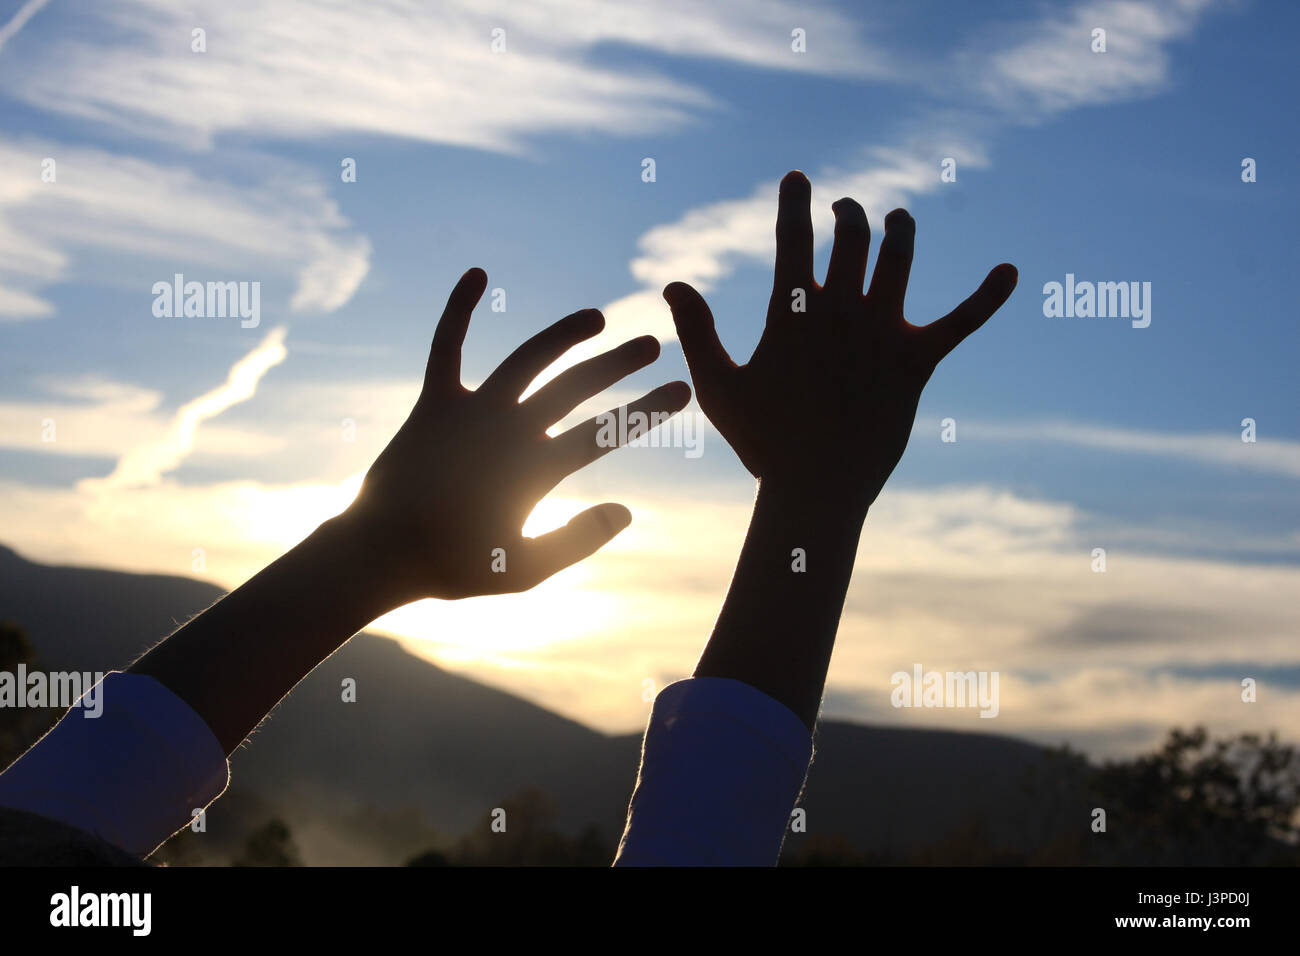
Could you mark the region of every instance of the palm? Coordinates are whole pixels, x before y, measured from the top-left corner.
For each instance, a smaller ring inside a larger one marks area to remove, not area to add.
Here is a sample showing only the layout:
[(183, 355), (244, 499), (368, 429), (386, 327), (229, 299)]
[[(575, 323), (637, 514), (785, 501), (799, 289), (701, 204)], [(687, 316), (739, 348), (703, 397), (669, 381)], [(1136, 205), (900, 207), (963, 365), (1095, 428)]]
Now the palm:
[[(525, 538), (520, 529), (537, 503), (565, 477), (611, 450), (598, 442), (599, 420), (594, 418), (552, 438), (545, 431), (583, 402), (658, 357), (658, 342), (646, 335), (567, 369), (522, 402), (518, 399), (534, 378), (568, 349), (602, 330), (603, 318), (595, 309), (574, 313), (539, 333), (519, 348), (474, 392), (460, 383), (460, 353), (471, 311), (484, 289), (487, 277), (479, 270), (469, 270), (453, 292), (435, 335), (421, 395), (406, 422), (374, 463), (350, 512), (364, 532), (372, 556), (394, 580), (394, 590), (407, 600), (429, 597), (455, 598), (528, 589), (555, 572), (593, 553), (631, 521), (627, 508), (609, 502), (580, 513), (564, 527), (536, 538)], [(625, 408), (648, 415), (672, 413), (684, 407), (691, 394), (683, 382), (661, 386)]]

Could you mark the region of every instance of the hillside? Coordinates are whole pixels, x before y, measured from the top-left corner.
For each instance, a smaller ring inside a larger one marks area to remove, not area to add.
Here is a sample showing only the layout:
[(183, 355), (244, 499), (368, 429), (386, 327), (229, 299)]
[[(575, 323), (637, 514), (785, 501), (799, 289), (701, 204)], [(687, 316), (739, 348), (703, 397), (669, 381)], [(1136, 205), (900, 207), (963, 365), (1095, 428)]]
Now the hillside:
[[(209, 813), (208, 845), (230, 851), (248, 830), (274, 815), (288, 821), (306, 862), (317, 864), (399, 864), (419, 851), (483, 825), (492, 808), (519, 792), (535, 788), (550, 798), (556, 828), (571, 834), (594, 824), (609, 843), (616, 841), (636, 772), (640, 742), (638, 735), (607, 736), (526, 701), (415, 658), (389, 639), (363, 632), (309, 676), (232, 759), (232, 787)], [(863, 726), (829, 720), (818, 729), (817, 753), (801, 805), (807, 810), (810, 835), (837, 835), (859, 850), (888, 856), (939, 844), (979, 822), (986, 839), (1015, 846), (1026, 840), (1024, 779), (1047, 764), (1047, 752), (1030, 744), (998, 736)], [(121, 667), (222, 594), (215, 586), (191, 579), (36, 564), (0, 546), (0, 616), (24, 627), (44, 669), (106, 670)], [(357, 680), (357, 702), (342, 703), (339, 688), (344, 676)]]

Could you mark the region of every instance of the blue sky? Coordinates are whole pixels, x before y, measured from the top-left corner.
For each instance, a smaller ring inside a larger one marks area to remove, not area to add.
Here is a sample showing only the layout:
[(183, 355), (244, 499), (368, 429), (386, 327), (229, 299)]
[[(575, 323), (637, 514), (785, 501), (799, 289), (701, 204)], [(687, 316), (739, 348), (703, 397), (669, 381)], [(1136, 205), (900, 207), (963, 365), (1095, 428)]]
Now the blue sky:
[[(507, 294), (504, 314), (480, 305), (467, 342), (466, 378), (481, 379), (530, 332), (581, 306), (606, 309), (605, 346), (649, 330), (665, 343), (661, 361), (622, 384), (603, 405), (687, 373), (657, 290), (677, 278), (705, 290), (728, 348), (741, 359), (757, 340), (769, 292), (776, 181), (791, 167), (812, 177), (818, 237), (829, 239), (829, 203), (845, 193), (862, 200), (878, 237), (884, 211), (905, 204), (919, 222), (907, 317), (918, 324), (948, 312), (1000, 260), (1017, 264), (1021, 283), (1007, 307), (943, 363), (925, 393), (910, 448), (868, 525), (827, 699), (855, 719), (976, 722), (888, 709), (887, 674), (916, 660), (1025, 675), (995, 729), (1111, 751), (1139, 745), (1178, 720), (1223, 727), (1296, 726), (1300, 711), (1294, 614), (1279, 595), (1300, 577), (1300, 435), (1295, 414), (1296, 327), (1288, 287), (1296, 256), (1292, 38), (1300, 20), (1293, 4), (1178, 0), (1067, 3), (755, 4), (720, 11), (707, 4), (400, 4), (105, 2), (0, 3), (0, 395), (0, 480), (8, 516), (0, 540), (37, 559), (192, 574), (192, 549), (205, 548), (204, 576), (233, 586), (331, 511), (406, 414), (436, 316), (457, 275), (476, 264)], [(429, 656), (613, 730), (642, 720), (641, 681), (687, 674), (726, 586), (752, 485), (718, 435), (707, 430), (699, 459), (675, 449), (626, 449), (571, 480), (561, 501), (613, 498), (633, 505), (639, 536), (506, 607), (418, 608), (386, 625)], [(154, 318), (151, 285), (178, 272), (192, 279), (261, 282), (262, 321)], [(1043, 283), (1077, 279), (1151, 283), (1152, 324), (1139, 330), (1122, 318), (1045, 318)], [(186, 440), (177, 439), (179, 414), (253, 352), (268, 359), (249, 396), (219, 398)], [(601, 610), (580, 634), (511, 639), (511, 627), (579, 595)], [(1233, 673), (1278, 675), (1269, 710), (1233, 705)], [(1119, 608), (1133, 635), (1122, 647), (1105, 637)], [(1091, 548), (1107, 547), (1112, 570), (1090, 572)], [(493, 632), (487, 645), (455, 632), (457, 625)], [(957, 181), (939, 181), (943, 157), (957, 158)], [(340, 181), (342, 158), (357, 160), (357, 182)], [(940, 620), (925, 595), (949, 587)], [(957, 421), (956, 443), (938, 440), (945, 417)], [(1241, 182), (1242, 158), (1257, 161), (1257, 182)], [(40, 182), (43, 158), (56, 159), (57, 181)], [(1240, 441), (1245, 417), (1257, 421), (1258, 442)], [(341, 419), (357, 422), (355, 442), (338, 439)], [(791, 51), (791, 30), (806, 30), (806, 53)], [(206, 30), (207, 52), (191, 51), (193, 28)], [(1106, 52), (1091, 50), (1093, 28), (1106, 29)], [(643, 158), (656, 161), (656, 181), (642, 182)], [(1169, 629), (1177, 609), (1201, 623)]]

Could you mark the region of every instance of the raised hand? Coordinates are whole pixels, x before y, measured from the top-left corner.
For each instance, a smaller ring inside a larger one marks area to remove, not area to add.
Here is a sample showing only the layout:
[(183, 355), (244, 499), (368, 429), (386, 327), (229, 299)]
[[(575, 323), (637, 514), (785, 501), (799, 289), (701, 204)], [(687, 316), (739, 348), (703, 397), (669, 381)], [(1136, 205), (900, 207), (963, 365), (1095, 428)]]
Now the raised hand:
[[(552, 438), (545, 431), (583, 402), (658, 358), (659, 344), (646, 335), (569, 368), (521, 403), (518, 399), (535, 377), (573, 346), (601, 332), (605, 321), (597, 309), (581, 310), (558, 321), (517, 348), (476, 391), (460, 382), (461, 351), (472, 311), (486, 287), (486, 273), (471, 268), (455, 286), (435, 332), (421, 395), (407, 420), (370, 469), (356, 501), (343, 516), (396, 590), (392, 600), (402, 603), (424, 597), (454, 598), (526, 590), (558, 571), (592, 554), (631, 522), (630, 513), (621, 505), (606, 502), (581, 512), (564, 527), (532, 539), (521, 536), (521, 526), (538, 501), (567, 476), (612, 449), (598, 443), (599, 419), (594, 418)], [(673, 382), (657, 388), (625, 408), (629, 411), (676, 413), (688, 402), (691, 392), (684, 382)]]
[(864, 511), (877, 496), (905, 449), (922, 389), (942, 358), (989, 318), (1008, 299), (1018, 279), (1014, 266), (1005, 263), (993, 268), (975, 293), (947, 315), (928, 325), (914, 326), (904, 318), (904, 301), (913, 253), (915, 222), (905, 210), (896, 209), (885, 218), (885, 233), (869, 288), (863, 293), (871, 235), (861, 205), (846, 197), (835, 204), (835, 238), (824, 286), (813, 277), (813, 235), (810, 211), (811, 185), (802, 172), (792, 171), (781, 182), (777, 224), (777, 247), (774, 283), (763, 335), (748, 364), (736, 366), (719, 340), (710, 310), (701, 295), (686, 283), (671, 283), (665, 290), (701, 406), (750, 471), (764, 483), (811, 494), (832, 494)]
[[(394, 608), (424, 597), (450, 598), (523, 590), (597, 550), (631, 521), (625, 507), (606, 503), (581, 512), (564, 527), (534, 539), (523, 538), (520, 527), (536, 503), (564, 477), (606, 452), (595, 419), (552, 438), (545, 429), (590, 397), (654, 360), (660, 350), (654, 338), (642, 337), (568, 369), (521, 403), (518, 398), (538, 373), (575, 344), (598, 333), (604, 325), (599, 311), (585, 310), (562, 319), (521, 346), (474, 392), (460, 384), (461, 350), (472, 310), (486, 288), (486, 273), (473, 268), (458, 281), (435, 333), (422, 391), (408, 419), (372, 466), (355, 501), (262, 571), (144, 655), (130, 669), (159, 681), (193, 707), (229, 754), (295, 684), (365, 625)], [(684, 407), (691, 394), (685, 383), (675, 382), (651, 391), (628, 409), (672, 413)], [(501, 549), (505, 570), (494, 571), (494, 549)]]

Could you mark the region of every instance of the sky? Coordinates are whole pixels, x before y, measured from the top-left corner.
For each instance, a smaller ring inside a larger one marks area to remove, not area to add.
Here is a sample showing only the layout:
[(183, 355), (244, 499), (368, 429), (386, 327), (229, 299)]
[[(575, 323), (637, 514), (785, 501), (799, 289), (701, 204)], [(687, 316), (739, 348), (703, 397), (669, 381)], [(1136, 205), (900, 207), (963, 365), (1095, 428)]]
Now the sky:
[[(572, 415), (570, 423), (687, 373), (660, 289), (682, 279), (706, 293), (724, 342), (739, 361), (757, 342), (770, 292), (777, 182), (794, 167), (812, 179), (819, 275), (827, 262), (834, 199), (858, 198), (879, 237), (885, 211), (906, 205), (919, 224), (906, 315), (920, 325), (948, 312), (1000, 261), (1016, 263), (1021, 281), (1009, 304), (946, 360), (925, 390), (907, 454), (868, 518), (828, 681), (824, 716), (875, 723), (1004, 733), (1111, 757), (1152, 746), (1171, 727), (1202, 723), (1217, 733), (1300, 729), (1300, 655), (1294, 599), (1300, 588), (1300, 440), (1291, 280), (1297, 259), (1293, 48), (1300, 7), (1266, 0), (1086, 0), (1080, 3), (749, 3), (439, 2), (0, 1), (0, 541), (32, 560), (197, 576), (231, 589), (344, 507), (416, 396), (433, 324), (459, 274), (481, 265), (505, 310), (480, 303), (466, 341), (465, 381), (479, 382), (526, 336), (579, 307), (601, 307), (607, 330), (550, 371), (642, 333), (660, 337), (662, 358)], [(754, 483), (693, 402), (685, 414), (699, 447), (625, 448), (570, 478), (532, 514), (530, 532), (556, 527), (587, 504), (614, 499), (632, 508), (634, 524), (601, 553), (521, 596), (410, 604), (374, 625), (426, 658), (613, 733), (642, 727), (651, 690), (689, 674), (717, 615), (747, 523)], [(1000, 712), (892, 706), (892, 674), (923, 670), (999, 673)], [(185, 279), (260, 284), (258, 318), (157, 316), (155, 283)], [(1137, 283), (1146, 316), (1049, 315), (1049, 283)], [(1257, 700), (1242, 701), (1242, 678), (1258, 681)]]

